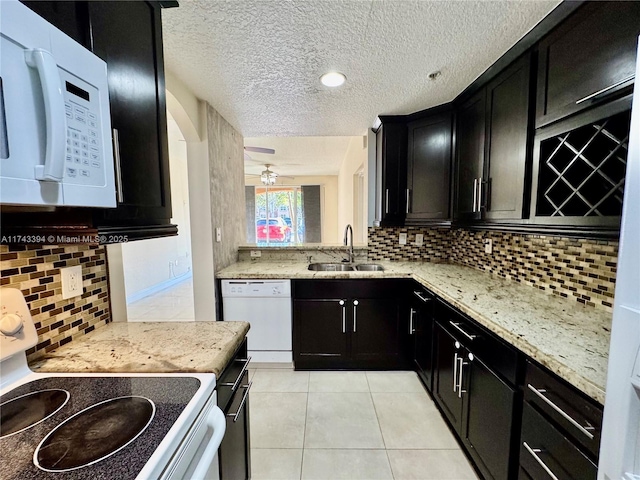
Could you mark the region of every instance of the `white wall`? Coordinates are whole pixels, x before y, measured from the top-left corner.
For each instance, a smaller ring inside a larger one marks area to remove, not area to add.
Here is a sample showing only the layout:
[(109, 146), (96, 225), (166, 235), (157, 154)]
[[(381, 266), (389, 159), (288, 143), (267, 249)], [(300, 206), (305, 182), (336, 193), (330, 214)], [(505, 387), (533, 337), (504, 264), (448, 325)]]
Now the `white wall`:
[[(322, 219), (322, 243), (328, 244), (341, 243), (342, 239), (339, 232), (338, 215), (338, 176), (297, 176), (288, 178), (279, 178), (277, 182), (278, 186), (292, 186), (321, 185)], [(259, 177), (253, 176), (245, 176), (245, 185), (262, 185)]]
[(355, 137), (351, 139), (338, 176), (338, 228), (341, 233), (348, 223), (355, 227), (354, 234), (354, 241), (358, 240), (359, 242), (366, 241), (366, 234), (363, 230), (356, 227), (357, 223), (354, 217), (354, 176), (359, 169), (363, 168), (365, 183), (363, 195), (363, 207), (366, 211), (367, 199), (368, 156), (367, 153), (367, 137)]
[(126, 296), (130, 300), (134, 300), (146, 291), (160, 286), (179, 277), (188, 277), (191, 272), (191, 233), (189, 213), (189, 199), (187, 169), (187, 153), (186, 144), (178, 126), (169, 112), (167, 119), (170, 169), (172, 210), (172, 222), (178, 226), (179, 236), (131, 242), (122, 245), (122, 258), (124, 271)]

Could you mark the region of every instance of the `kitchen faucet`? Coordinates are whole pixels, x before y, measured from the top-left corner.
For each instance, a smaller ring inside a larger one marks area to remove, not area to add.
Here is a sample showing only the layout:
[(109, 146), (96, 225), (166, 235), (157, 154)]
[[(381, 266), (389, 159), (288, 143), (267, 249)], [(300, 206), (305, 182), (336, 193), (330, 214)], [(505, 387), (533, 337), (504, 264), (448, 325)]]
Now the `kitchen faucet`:
[[(353, 241), (353, 230), (351, 225), (347, 224), (345, 228), (344, 239), (344, 244), (345, 246), (349, 246), (348, 251), (348, 263), (352, 264), (354, 260)], [(349, 231), (350, 233), (350, 243), (348, 243)]]

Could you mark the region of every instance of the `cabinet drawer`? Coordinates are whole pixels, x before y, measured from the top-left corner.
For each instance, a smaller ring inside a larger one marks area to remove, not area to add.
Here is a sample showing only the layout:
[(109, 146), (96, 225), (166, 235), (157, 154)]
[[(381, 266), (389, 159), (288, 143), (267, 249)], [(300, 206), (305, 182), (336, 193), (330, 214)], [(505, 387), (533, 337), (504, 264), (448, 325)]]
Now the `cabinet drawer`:
[(248, 383), (243, 377), (247, 371), (248, 363), (246, 344), (245, 340), (225, 369), (216, 381), (216, 386), (218, 399), (218, 405), (225, 413), (228, 408), (230, 402), (235, 393), (243, 391), (242, 387)]
[(602, 408), (585, 398), (582, 394), (559, 379), (528, 361), (524, 391), (525, 399), (546, 415), (558, 427), (579, 444), (586, 448), (593, 458), (597, 458), (600, 442), (602, 423)]
[[(568, 439), (564, 436), (527, 403), (524, 404), (522, 434), (520, 445), (520, 466), (532, 479), (550, 479), (553, 475), (560, 480), (596, 480), (597, 466), (588, 458)], [(521, 479), (528, 477), (521, 475)]]
[(492, 370), (501, 376), (508, 382), (512, 384), (516, 384), (518, 369), (518, 360), (519, 356), (517, 350), (504, 342), (474, 321), (463, 315), (439, 300), (436, 305), (436, 312), (435, 317), (438, 322), (461, 343), (480, 359)]

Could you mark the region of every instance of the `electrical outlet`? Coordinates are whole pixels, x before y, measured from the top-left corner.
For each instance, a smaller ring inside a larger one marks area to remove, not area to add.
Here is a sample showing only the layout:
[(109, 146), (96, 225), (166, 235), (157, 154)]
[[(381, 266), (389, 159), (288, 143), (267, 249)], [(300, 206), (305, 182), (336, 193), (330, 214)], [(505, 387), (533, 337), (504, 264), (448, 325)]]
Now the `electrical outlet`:
[(406, 245), (407, 243), (407, 233), (400, 233), (399, 236), (399, 244), (402, 245)]
[(250, 253), (250, 257), (253, 258), (257, 258), (261, 257), (261, 251), (259, 250), (251, 250)]
[(61, 269), (62, 298), (66, 299), (82, 295), (83, 293), (82, 267), (78, 265), (78, 266), (69, 267)]
[(216, 235), (216, 242), (221, 242), (222, 238), (221, 232), (221, 228), (220, 227), (216, 227), (215, 231)]
[(415, 245), (420, 246), (422, 246), (424, 242), (424, 238), (423, 234), (416, 234), (415, 241)]
[(484, 245), (485, 253), (490, 254), (492, 253), (492, 239), (484, 239)]

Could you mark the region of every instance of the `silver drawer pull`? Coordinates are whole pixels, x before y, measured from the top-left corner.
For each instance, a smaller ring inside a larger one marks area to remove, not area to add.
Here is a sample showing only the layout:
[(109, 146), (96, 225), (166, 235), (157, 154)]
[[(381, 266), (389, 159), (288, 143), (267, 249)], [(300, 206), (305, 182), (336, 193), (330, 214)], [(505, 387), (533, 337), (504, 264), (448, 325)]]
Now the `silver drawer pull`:
[(591, 440), (594, 438), (594, 435), (587, 430), (596, 430), (593, 426), (589, 425), (585, 426), (579, 424), (578, 422), (565, 412), (548, 398), (543, 394), (547, 391), (543, 389), (538, 389), (528, 383), (528, 388), (547, 404), (563, 417), (573, 425), (581, 432)]
[(418, 298), (424, 302), (432, 301), (431, 300), (431, 298), (423, 297), (420, 291), (413, 291), (414, 295), (418, 297)]
[(472, 334), (470, 334), (463, 330), (460, 326), (460, 324), (452, 321), (448, 322), (467, 338), (470, 340), (474, 340), (477, 336)]
[(546, 472), (553, 480), (559, 480), (558, 478), (544, 462), (538, 455), (538, 453), (542, 453), (542, 449), (533, 449), (525, 442), (522, 443), (525, 448), (536, 461)]
[(251, 361), (251, 357), (246, 358), (248, 359), (238, 359), (235, 361), (243, 361), (245, 362), (241, 371), (239, 375), (234, 383), (222, 383), (219, 385), (224, 386), (230, 386), (232, 387), (232, 391), (235, 392), (238, 387), (239, 386), (243, 376), (247, 369), (250, 361)]
[(244, 407), (250, 390), (253, 382), (249, 382), (249, 384), (245, 386), (246, 390), (243, 396), (242, 400), (238, 409), (235, 413), (229, 413), (225, 416), (232, 417), (233, 417), (233, 422), (236, 423)]
[(593, 93), (584, 97), (580, 99), (575, 102), (577, 105), (601, 95), (627, 82), (631, 81), (635, 79), (635, 75), (632, 75), (611, 85)]

